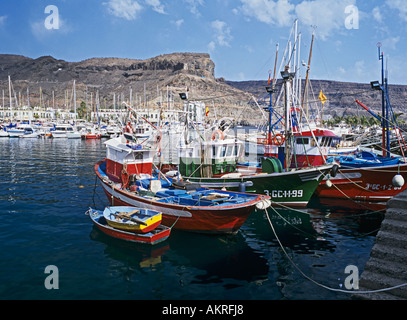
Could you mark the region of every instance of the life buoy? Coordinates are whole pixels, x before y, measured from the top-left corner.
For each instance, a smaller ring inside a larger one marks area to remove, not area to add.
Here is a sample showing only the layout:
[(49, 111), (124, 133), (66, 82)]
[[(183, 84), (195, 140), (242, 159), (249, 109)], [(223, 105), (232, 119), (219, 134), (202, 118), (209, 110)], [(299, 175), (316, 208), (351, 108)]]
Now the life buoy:
[(130, 122), (129, 121), (126, 125), (125, 130), (124, 132), (129, 133), (133, 134), (131, 133), (133, 133), (133, 129)]
[(219, 139), (218, 137), (219, 140), (224, 140), (225, 137), (224, 132), (218, 129), (219, 130), (215, 130), (212, 134), (212, 140), (216, 140), (216, 136), (219, 135)]
[(123, 190), (128, 188), (128, 187), (130, 180), (130, 176), (127, 170), (127, 166), (124, 166), (124, 167), (121, 173), (121, 178), (122, 184), (121, 182), (121, 187)]
[(281, 134), (276, 134), (273, 138), (272, 142), (273, 144), (281, 146), (285, 141), (285, 139), (283, 135)]

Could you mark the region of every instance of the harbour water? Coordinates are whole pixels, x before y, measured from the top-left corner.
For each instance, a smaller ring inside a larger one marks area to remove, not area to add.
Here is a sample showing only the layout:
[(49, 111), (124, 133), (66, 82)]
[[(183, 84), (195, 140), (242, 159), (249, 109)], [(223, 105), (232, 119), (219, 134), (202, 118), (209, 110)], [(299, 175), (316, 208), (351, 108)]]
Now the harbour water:
[[(0, 264), (0, 299), (33, 300), (82, 300), (97, 299), (176, 300), (350, 300), (351, 294), (327, 289), (318, 284), (337, 289), (344, 289), (347, 265), (355, 265), (361, 273), (368, 258), (383, 217), (382, 207), (372, 207), (347, 201), (333, 202), (314, 199), (306, 209), (298, 210), (283, 209), (263, 211), (254, 211), (238, 233), (231, 236), (212, 236), (182, 232), (174, 230), (167, 241), (157, 246), (127, 244), (107, 237), (94, 228), (90, 219), (85, 213), (91, 207), (101, 209), (109, 203), (95, 179), (94, 164), (105, 157), (104, 140), (30, 139), (0, 139), (0, 231), (2, 258)], [(58, 289), (47, 289), (47, 266), (56, 266), (58, 271)], [(286, 252), (282, 250), (272, 230), (270, 221)], [(301, 274), (298, 269), (316, 282), (312, 282)]]

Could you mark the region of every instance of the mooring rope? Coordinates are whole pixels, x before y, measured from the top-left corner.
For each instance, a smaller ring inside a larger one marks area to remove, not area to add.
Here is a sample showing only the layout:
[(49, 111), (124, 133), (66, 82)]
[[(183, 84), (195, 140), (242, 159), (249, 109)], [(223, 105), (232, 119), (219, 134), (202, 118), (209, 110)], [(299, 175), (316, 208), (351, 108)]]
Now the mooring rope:
[[(405, 283), (398, 285), (392, 287), (374, 290), (361, 291), (357, 290), (346, 290), (335, 288), (330, 287), (320, 283), (311, 278), (304, 273), (295, 263), (288, 254), (277, 235), (277, 234), (271, 221), (268, 213), (267, 208), (265, 210), (267, 218), (272, 230), (275, 237), (280, 247), (287, 258), (296, 270), (305, 278), (315, 284), (323, 288), (331, 291), (344, 293), (351, 294), (365, 294), (382, 292), (391, 290), (406, 286), (407, 286), (407, 283)], [(275, 211), (275, 210), (272, 206), (271, 208)]]

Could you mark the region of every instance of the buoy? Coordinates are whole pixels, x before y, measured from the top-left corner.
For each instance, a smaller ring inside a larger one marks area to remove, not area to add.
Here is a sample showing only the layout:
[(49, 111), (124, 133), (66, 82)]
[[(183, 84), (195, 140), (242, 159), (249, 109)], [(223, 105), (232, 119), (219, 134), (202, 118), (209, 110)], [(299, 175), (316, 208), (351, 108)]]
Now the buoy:
[(401, 187), (403, 186), (405, 182), (403, 176), (401, 174), (397, 174), (393, 177), (392, 182), (393, 186), (397, 187)]
[(333, 184), (331, 181), (331, 180), (328, 179), (326, 182), (326, 186), (329, 188), (331, 188)]
[(79, 185), (80, 190), (81, 189), (85, 187), (83, 185)]
[(339, 167), (336, 163), (332, 168), (331, 171), (331, 175), (332, 177), (336, 177)]
[(262, 200), (256, 204), (256, 208), (260, 210), (263, 210), (271, 206), (271, 201), (268, 199), (264, 199)]

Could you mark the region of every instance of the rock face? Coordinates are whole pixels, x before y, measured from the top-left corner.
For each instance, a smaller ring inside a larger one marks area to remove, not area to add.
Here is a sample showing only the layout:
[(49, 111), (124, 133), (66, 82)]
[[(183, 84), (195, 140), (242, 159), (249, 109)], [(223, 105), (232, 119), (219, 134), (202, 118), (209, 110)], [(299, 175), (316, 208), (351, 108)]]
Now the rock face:
[[(372, 110), (377, 114), (382, 112), (382, 99), (380, 91), (375, 91), (371, 89), (370, 83), (364, 84), (359, 83), (343, 82), (324, 80), (311, 80), (311, 87), (313, 91), (309, 99), (314, 103), (321, 105), (318, 99), (319, 93), (321, 89), (328, 100), (323, 109), (324, 115), (338, 116), (363, 115), (369, 116), (371, 115), (355, 102), (356, 99)], [(389, 85), (389, 92), (390, 102), (394, 111), (400, 113), (405, 112), (405, 106), (407, 99), (407, 85)], [(228, 84), (241, 90), (250, 92), (256, 96), (261, 96), (265, 94), (264, 89), (267, 81), (245, 81), (239, 82), (227, 81)], [(278, 81), (276, 85), (277, 90), (281, 87), (281, 81)], [(407, 114), (400, 117), (406, 119)], [(301, 87), (304, 88), (304, 80)]]
[[(253, 97), (260, 98), (266, 95), (265, 89), (266, 81), (247, 81), (237, 82), (215, 77), (215, 64), (207, 53), (171, 53), (144, 60), (113, 58), (93, 58), (78, 62), (69, 62), (46, 56), (34, 59), (16, 55), (0, 55), (0, 90), (3, 89), (8, 97), (8, 76), (11, 76), (14, 91), (21, 104), (27, 104), (27, 93), (29, 88), (31, 106), (39, 105), (52, 106), (54, 102), (57, 107), (72, 108), (73, 80), (76, 80), (77, 105), (88, 98), (89, 105), (91, 97), (93, 102), (98, 93), (101, 108), (113, 106), (113, 95), (117, 98), (116, 105), (122, 101), (129, 101), (131, 90), (133, 105), (155, 107), (159, 101), (166, 105), (167, 100), (167, 89), (172, 95), (175, 106), (183, 106), (178, 94), (188, 89), (190, 100), (201, 100), (210, 106), (215, 106), (217, 118), (224, 116), (251, 122), (265, 120), (257, 106), (247, 102), (253, 102)], [(356, 98), (376, 112), (381, 112), (381, 94), (371, 89), (369, 84), (350, 83), (320, 80), (310, 80), (314, 99), (318, 103), (318, 94), (321, 89), (330, 101), (324, 106), (324, 115), (339, 116), (369, 114), (354, 102)], [(390, 96), (394, 112), (404, 112), (404, 103), (407, 97), (407, 86), (390, 85)], [(277, 84), (278, 90), (282, 84), (280, 80)], [(209, 114), (214, 117), (215, 112)]]
[(30, 93), (30, 105), (40, 105), (39, 95), (41, 91), (42, 104), (49, 105), (53, 103), (53, 94), (57, 106), (61, 107), (68, 104), (72, 96), (73, 80), (76, 80), (77, 105), (86, 100), (87, 91), (89, 104), (91, 94), (94, 100), (98, 91), (101, 108), (113, 105), (113, 94), (120, 102), (124, 100), (129, 102), (131, 88), (133, 104), (154, 107), (159, 100), (165, 105), (167, 98), (167, 91), (171, 92), (175, 105), (182, 106), (182, 102), (177, 94), (189, 90), (189, 99), (194, 100), (204, 100), (209, 105), (216, 105), (217, 109), (222, 109), (222, 116), (231, 116), (235, 113), (235, 109), (247, 104), (247, 93), (226, 84), (224, 80), (215, 78), (215, 65), (208, 54), (202, 53), (174, 53), (159, 56), (145, 60), (141, 60), (114, 58), (94, 58), (78, 62), (69, 62), (46, 56), (35, 59), (14, 55), (0, 55), (0, 85), (8, 95), (8, 76), (10, 74), (16, 96), (20, 97), (23, 104), (27, 102), (27, 87)]

